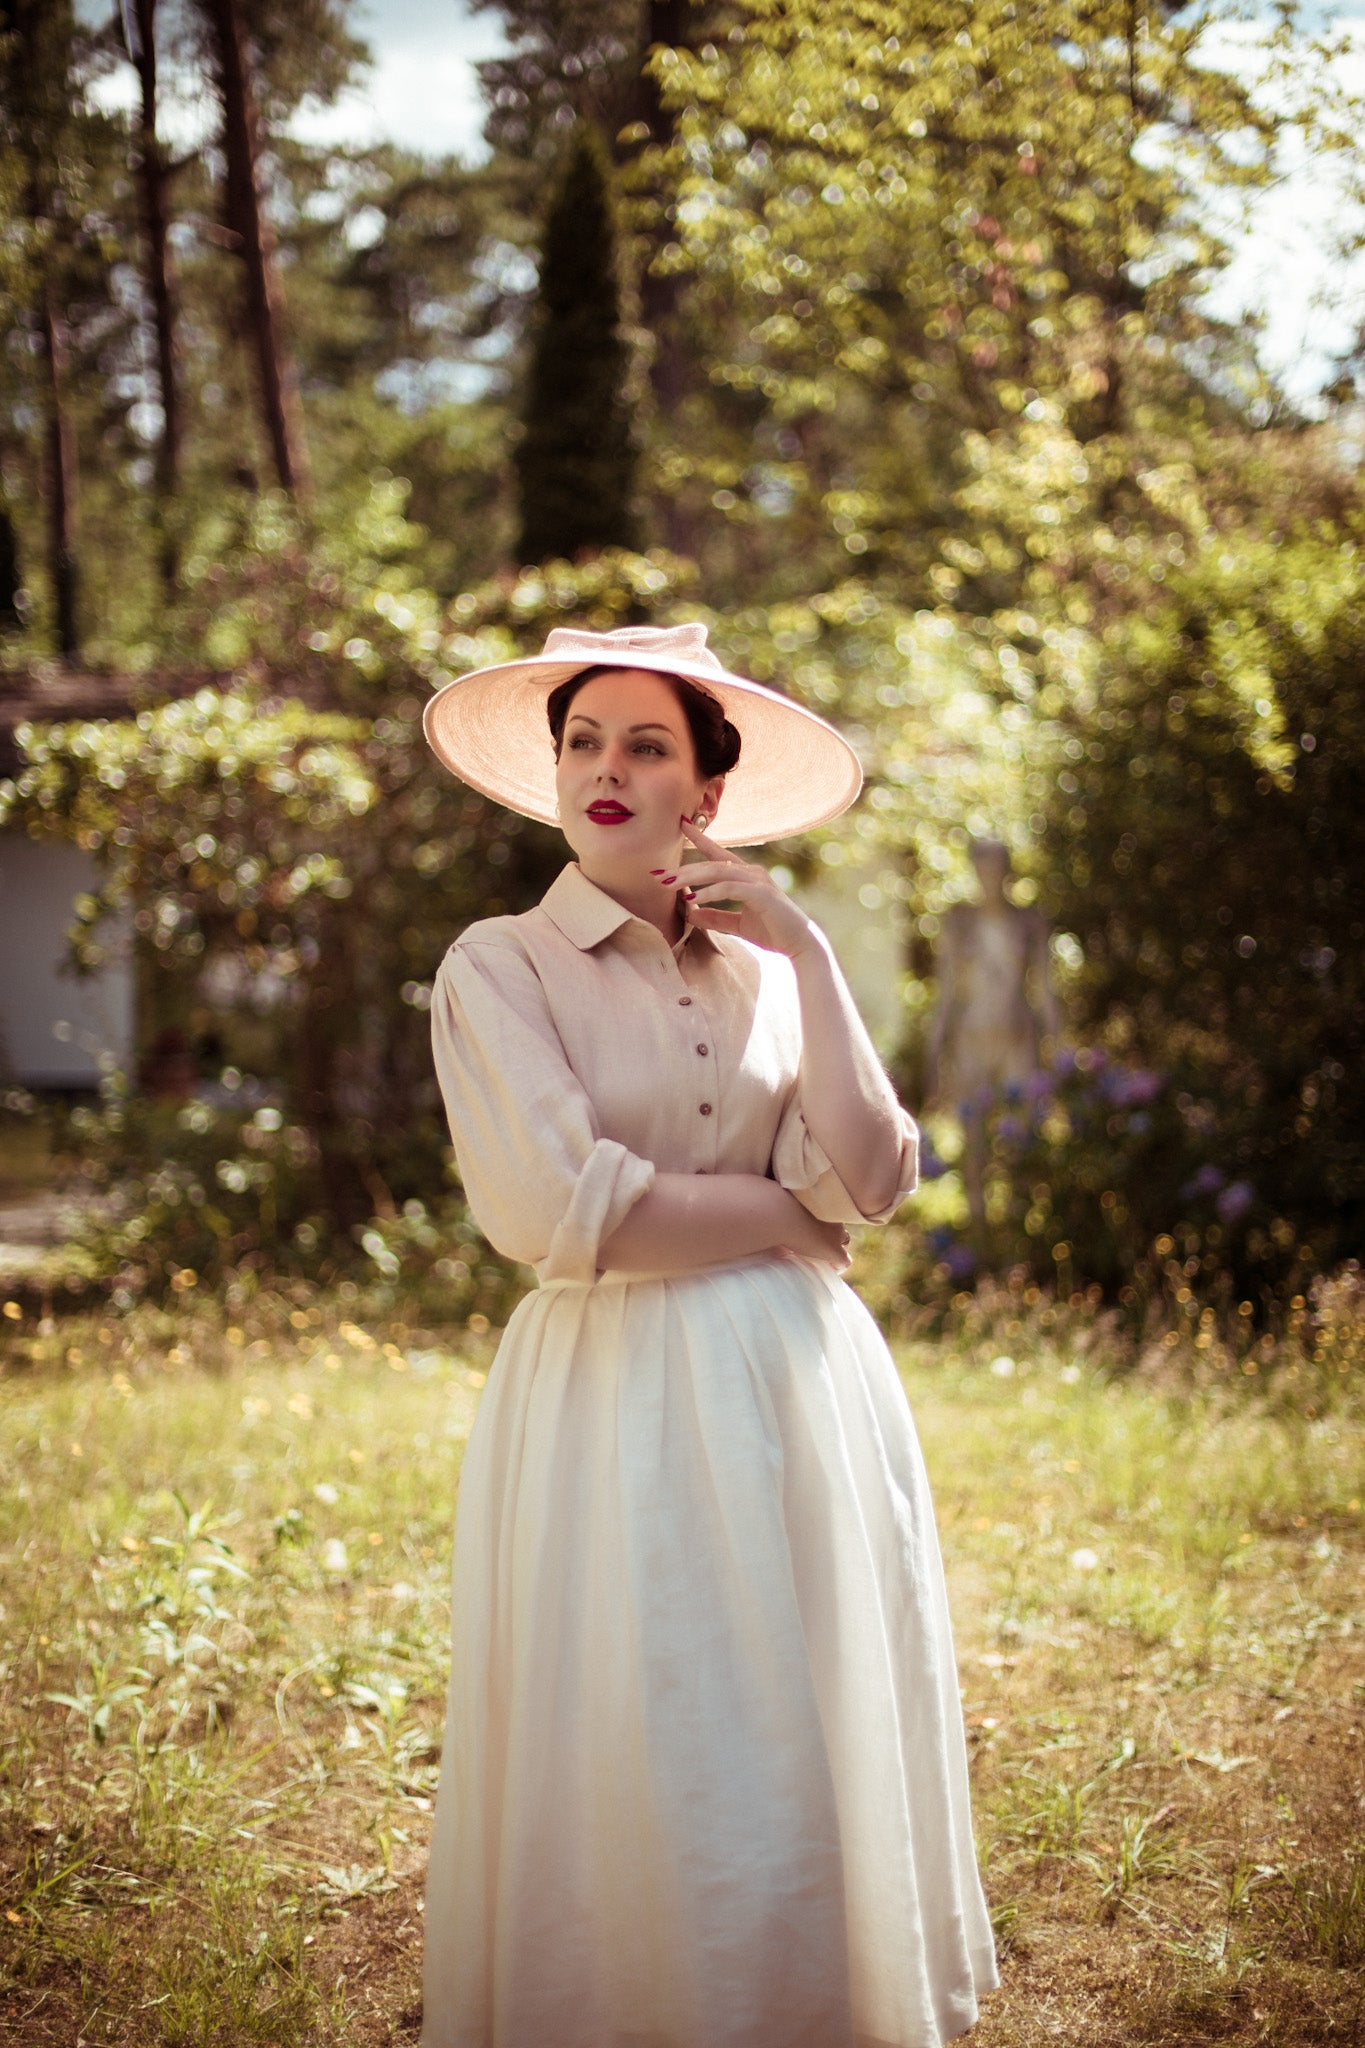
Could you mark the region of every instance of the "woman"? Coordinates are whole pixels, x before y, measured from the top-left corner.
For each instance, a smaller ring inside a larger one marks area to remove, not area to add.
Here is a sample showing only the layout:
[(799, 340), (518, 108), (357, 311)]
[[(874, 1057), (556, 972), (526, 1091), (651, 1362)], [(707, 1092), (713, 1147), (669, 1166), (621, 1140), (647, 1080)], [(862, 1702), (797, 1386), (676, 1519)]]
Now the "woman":
[(893, 1363), (870, 1314), (843, 1281), (851, 1221), (886, 1221), (916, 1182), (916, 1132), (882, 1072), (824, 936), (761, 868), (727, 851), (823, 823), (855, 800), (861, 770), (843, 737), (797, 704), (723, 669), (697, 627), (551, 633), (543, 656), (462, 677), (428, 706), (428, 738), (457, 775), (526, 816), (557, 820), (575, 856), (533, 911), (474, 923), (447, 953), (433, 990), (433, 1050), (472, 1213), (501, 1252), (534, 1265), (540, 1283), (509, 1319), (466, 1452), (455, 1533), (452, 1670), (426, 1898), (423, 2048), (929, 2048), (969, 2027), (996, 1968), (970, 1833), (965, 1746), (941, 1565), (923, 1467)]

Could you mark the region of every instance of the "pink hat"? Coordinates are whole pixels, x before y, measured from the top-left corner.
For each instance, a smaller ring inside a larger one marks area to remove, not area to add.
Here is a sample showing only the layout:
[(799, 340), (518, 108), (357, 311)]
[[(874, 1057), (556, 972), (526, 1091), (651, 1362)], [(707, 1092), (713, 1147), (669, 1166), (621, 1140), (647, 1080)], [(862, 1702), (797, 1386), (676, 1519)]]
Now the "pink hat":
[(704, 623), (666, 627), (626, 627), (602, 634), (567, 627), (551, 630), (542, 654), (474, 670), (440, 689), (425, 707), (424, 730), (434, 752), (461, 780), (510, 809), (545, 823), (556, 823), (555, 759), (545, 702), (556, 685), (589, 668), (604, 666), (650, 670), (687, 679), (715, 696), (742, 737), (741, 758), (729, 773), (712, 837), (727, 846), (749, 846), (802, 832), (838, 816), (856, 800), (863, 780), (860, 763), (850, 743), (825, 720), (778, 692), (725, 670), (707, 643)]

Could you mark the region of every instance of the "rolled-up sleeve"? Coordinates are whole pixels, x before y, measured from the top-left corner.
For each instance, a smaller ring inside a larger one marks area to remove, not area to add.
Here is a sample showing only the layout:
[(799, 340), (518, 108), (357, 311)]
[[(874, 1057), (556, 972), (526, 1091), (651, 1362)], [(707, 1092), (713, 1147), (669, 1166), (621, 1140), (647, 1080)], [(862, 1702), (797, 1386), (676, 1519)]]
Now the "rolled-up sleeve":
[(490, 1243), (505, 1256), (534, 1266), (541, 1281), (596, 1279), (598, 1250), (655, 1180), (654, 1164), (599, 1134), (592, 1104), (565, 1057), (538, 975), (514, 943), (460, 939), (447, 953), (433, 987), (431, 1015), (433, 1052), (460, 1174), (473, 1216)]
[(908, 1111), (900, 1108), (900, 1140), (895, 1190), (889, 1202), (874, 1212), (861, 1209), (842, 1181), (826, 1153), (810, 1131), (803, 1112), (798, 1091), (794, 1090), (783, 1112), (774, 1142), (771, 1175), (821, 1221), (846, 1223), (886, 1223), (918, 1185), (918, 1128)]

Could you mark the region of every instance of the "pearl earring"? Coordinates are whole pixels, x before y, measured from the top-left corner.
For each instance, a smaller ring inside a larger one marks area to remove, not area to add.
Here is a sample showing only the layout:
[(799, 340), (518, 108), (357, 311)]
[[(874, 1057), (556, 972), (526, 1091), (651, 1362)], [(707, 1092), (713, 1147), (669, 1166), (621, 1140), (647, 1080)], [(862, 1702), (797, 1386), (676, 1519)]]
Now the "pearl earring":
[(710, 820), (705, 813), (699, 813), (695, 815), (694, 822), (704, 829)]

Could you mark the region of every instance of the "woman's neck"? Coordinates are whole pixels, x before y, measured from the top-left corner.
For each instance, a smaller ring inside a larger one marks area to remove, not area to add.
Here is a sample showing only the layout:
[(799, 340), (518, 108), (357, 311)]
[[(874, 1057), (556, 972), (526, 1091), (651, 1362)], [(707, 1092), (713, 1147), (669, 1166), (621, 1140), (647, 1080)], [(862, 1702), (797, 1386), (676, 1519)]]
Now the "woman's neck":
[(590, 870), (580, 855), (578, 864), (585, 877), (632, 915), (654, 925), (671, 948), (682, 937), (684, 928), (676, 890), (662, 886), (654, 877)]

